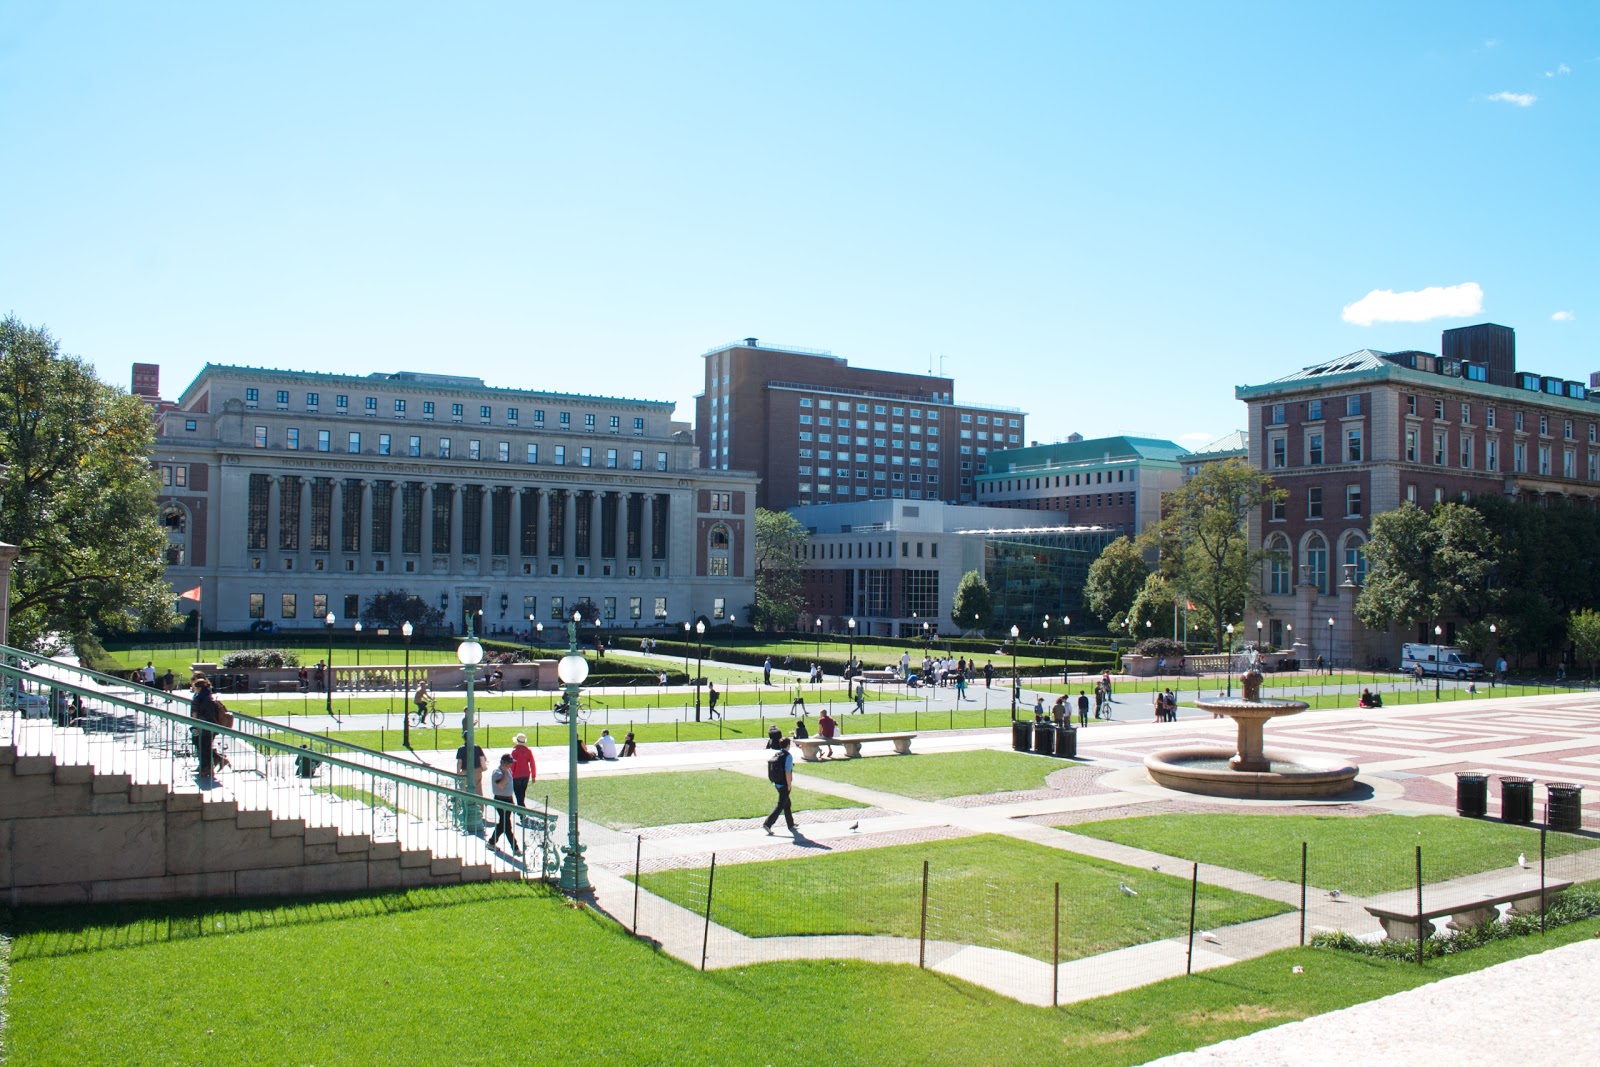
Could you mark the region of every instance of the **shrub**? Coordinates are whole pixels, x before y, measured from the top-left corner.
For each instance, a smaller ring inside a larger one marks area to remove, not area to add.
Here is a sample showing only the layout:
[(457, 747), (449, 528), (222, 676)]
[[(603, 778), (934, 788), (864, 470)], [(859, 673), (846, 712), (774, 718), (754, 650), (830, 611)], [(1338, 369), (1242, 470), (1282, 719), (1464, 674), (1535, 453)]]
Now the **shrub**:
[(219, 668), (226, 670), (253, 669), (270, 669), (299, 666), (299, 660), (297, 651), (269, 648), (239, 650), (226, 653), (219, 659)]
[(1170, 659), (1174, 659), (1185, 654), (1183, 646), (1179, 643), (1165, 637), (1152, 637), (1139, 642), (1133, 649), (1133, 654), (1150, 657), (1166, 657)]

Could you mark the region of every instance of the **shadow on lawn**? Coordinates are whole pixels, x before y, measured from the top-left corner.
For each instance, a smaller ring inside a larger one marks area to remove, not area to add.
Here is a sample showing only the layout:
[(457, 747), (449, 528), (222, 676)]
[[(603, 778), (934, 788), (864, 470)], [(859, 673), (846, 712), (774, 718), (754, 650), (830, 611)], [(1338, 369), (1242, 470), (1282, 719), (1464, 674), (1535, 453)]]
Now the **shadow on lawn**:
[(11, 955), (14, 960), (56, 957), (208, 936), (237, 934), (249, 931), (399, 913), (523, 896), (563, 899), (553, 888), (537, 883), (489, 882), (376, 894), (346, 894), (287, 899), (252, 898), (35, 907), (0, 909), (0, 933), (12, 938)]

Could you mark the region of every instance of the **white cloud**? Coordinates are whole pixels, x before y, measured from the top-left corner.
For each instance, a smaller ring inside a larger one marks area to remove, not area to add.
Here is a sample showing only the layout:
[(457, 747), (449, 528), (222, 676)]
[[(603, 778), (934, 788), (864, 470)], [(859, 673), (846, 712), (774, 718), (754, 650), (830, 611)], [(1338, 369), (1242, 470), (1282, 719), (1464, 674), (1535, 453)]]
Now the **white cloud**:
[(1515, 93), (1507, 91), (1502, 91), (1488, 96), (1491, 101), (1510, 103), (1523, 108), (1531, 106), (1537, 99), (1536, 94), (1526, 93)]
[(1552, 321), (1563, 322), (1573, 321), (1575, 315), (1569, 310), (1562, 310), (1554, 313), (1550, 316)]
[(1562, 62), (1554, 71), (1548, 71), (1544, 72), (1544, 77), (1549, 78), (1553, 78), (1559, 75), (1571, 74), (1571, 68)]
[(1471, 316), (1482, 311), (1483, 290), (1476, 282), (1467, 282), (1455, 286), (1431, 287), (1416, 291), (1372, 290), (1360, 300), (1343, 307), (1342, 317), (1345, 322), (1366, 326), (1378, 322), (1420, 322), (1438, 318)]

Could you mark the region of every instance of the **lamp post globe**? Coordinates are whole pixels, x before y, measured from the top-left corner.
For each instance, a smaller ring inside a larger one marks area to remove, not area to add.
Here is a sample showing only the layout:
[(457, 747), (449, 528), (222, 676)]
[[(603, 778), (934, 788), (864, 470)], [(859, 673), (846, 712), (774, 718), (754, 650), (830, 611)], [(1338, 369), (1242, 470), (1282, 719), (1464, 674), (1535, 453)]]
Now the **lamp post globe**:
[(565, 848), (559, 876), (560, 889), (569, 894), (582, 893), (590, 889), (583, 847), (579, 839), (578, 776), (578, 706), (579, 688), (589, 675), (588, 661), (578, 652), (577, 627), (579, 616), (576, 612), (568, 625), (569, 648), (557, 665), (558, 677), (565, 687), (569, 713), (567, 719), (569, 733), (568, 744), (568, 843)]
[(853, 644), (857, 621), (852, 617), (847, 620), (847, 626), (850, 646), (849, 651), (849, 658), (847, 666), (853, 669), (854, 663), (854, 657)]
[(329, 610), (324, 619), (328, 636), (328, 650), (326, 676), (326, 711), (329, 716), (333, 716), (332, 694), (334, 686), (333, 649), (333, 634), (337, 620), (335, 615)]

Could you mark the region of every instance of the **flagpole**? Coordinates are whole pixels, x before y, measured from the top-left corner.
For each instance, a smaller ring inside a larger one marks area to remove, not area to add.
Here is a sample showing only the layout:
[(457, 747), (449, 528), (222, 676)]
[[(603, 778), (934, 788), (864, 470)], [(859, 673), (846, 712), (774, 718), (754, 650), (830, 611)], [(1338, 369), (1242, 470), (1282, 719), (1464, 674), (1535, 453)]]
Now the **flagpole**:
[(197, 596), (196, 601), (196, 654), (194, 662), (197, 664), (202, 662), (201, 647), (201, 640), (203, 619), (202, 614), (202, 601)]

